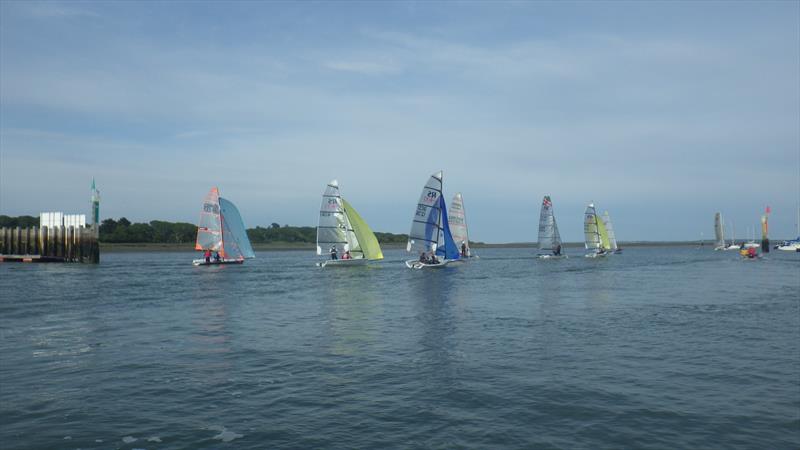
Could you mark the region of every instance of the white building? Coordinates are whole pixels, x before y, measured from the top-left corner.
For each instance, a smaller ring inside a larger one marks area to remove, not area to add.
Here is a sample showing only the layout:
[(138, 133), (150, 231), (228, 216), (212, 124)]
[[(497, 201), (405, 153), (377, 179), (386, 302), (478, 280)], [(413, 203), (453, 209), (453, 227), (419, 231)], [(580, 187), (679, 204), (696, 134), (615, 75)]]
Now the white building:
[(53, 227), (58, 227), (63, 226), (67, 227), (71, 226), (78, 227), (86, 227), (86, 218), (85, 214), (65, 214), (62, 212), (42, 212), (40, 215), (40, 226)]

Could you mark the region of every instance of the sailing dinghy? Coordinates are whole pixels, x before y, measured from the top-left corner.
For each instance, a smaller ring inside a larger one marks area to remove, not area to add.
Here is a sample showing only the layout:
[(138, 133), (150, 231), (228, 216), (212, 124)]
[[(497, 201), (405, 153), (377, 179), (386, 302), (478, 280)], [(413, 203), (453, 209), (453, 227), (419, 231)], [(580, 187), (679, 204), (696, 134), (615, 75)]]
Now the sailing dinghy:
[[(452, 262), (460, 260), (460, 253), (451, 233), (446, 206), (442, 194), (442, 183), (443, 173), (440, 171), (430, 177), (423, 189), (418, 202), (408, 239), (407, 252), (420, 252), (420, 259), (407, 260), (405, 264), (410, 269), (441, 268)], [(431, 263), (429, 259), (422, 260), (429, 252), (436, 255), (436, 261)]]
[(345, 199), (341, 197), (337, 180), (332, 180), (327, 186), (323, 194), (317, 230), (317, 255), (331, 254), (331, 259), (316, 264), (321, 267), (347, 267), (367, 265), (368, 261), (384, 259), (380, 246), (374, 233), (352, 206)]
[(567, 255), (562, 254), (562, 243), (553, 211), (553, 206), (550, 197), (545, 195), (541, 206), (538, 237), (538, 245), (541, 252), (549, 252), (547, 253), (540, 253), (536, 256), (541, 259), (554, 259), (567, 258)]
[(605, 211), (602, 220), (607, 232), (610, 247), (609, 250), (615, 254), (622, 254), (622, 249), (618, 247), (617, 242), (611, 221), (608, 211)]
[(606, 229), (604, 223), (598, 218), (594, 204), (590, 202), (585, 211), (584, 231), (585, 235), (585, 244), (586, 252), (585, 257), (589, 258), (604, 257), (609, 254), (610, 246)]
[(245, 226), (238, 210), (232, 202), (219, 196), (219, 189), (214, 187), (209, 192), (204, 200), (199, 222), (195, 249), (201, 251), (208, 250), (218, 254), (221, 258), (199, 259), (193, 260), (193, 265), (198, 266), (230, 264), (242, 264), (245, 258), (254, 258), (255, 255), (246, 232)]
[(459, 246), (460, 255), (462, 259), (467, 260), (470, 258), (478, 258), (478, 256), (472, 253), (469, 244), (469, 239), (462, 194), (456, 193), (451, 202), (447, 217), (451, 234), (455, 243)]

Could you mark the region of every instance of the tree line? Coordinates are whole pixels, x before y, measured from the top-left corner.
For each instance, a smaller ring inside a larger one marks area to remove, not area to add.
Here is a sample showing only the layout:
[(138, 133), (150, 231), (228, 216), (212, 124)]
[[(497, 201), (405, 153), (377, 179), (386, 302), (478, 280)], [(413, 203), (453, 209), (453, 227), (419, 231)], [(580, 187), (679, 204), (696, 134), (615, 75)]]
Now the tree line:
[[(191, 243), (195, 241), (197, 232), (197, 225), (183, 222), (171, 222), (155, 220), (148, 223), (132, 223), (127, 218), (123, 217), (118, 220), (108, 218), (102, 221), (99, 228), (100, 241), (108, 243)], [(298, 227), (273, 223), (268, 227), (257, 226), (246, 230), (251, 243), (316, 243), (316, 227)], [(0, 214), (0, 227), (31, 227), (39, 225), (39, 218), (31, 216), (11, 217)], [(377, 232), (375, 234), (380, 243), (406, 243), (408, 235)]]

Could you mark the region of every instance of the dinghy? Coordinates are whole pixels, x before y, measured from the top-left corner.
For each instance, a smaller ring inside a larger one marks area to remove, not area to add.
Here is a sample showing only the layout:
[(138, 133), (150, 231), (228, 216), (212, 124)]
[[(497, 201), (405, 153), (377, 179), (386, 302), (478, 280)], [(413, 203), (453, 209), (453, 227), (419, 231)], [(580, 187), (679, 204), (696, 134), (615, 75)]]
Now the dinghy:
[(585, 233), (585, 244), (586, 252), (585, 257), (589, 258), (604, 257), (609, 254), (610, 246), (606, 229), (602, 221), (598, 218), (594, 204), (590, 202), (585, 211), (584, 231)]
[(367, 265), (370, 260), (379, 260), (384, 258), (379, 244), (373, 232), (363, 219), (357, 212), (345, 199), (341, 197), (337, 180), (332, 180), (327, 186), (323, 194), (317, 230), (317, 254), (322, 255), (326, 253), (331, 255), (331, 259), (316, 264), (321, 267), (350, 267)]
[(554, 215), (552, 202), (549, 196), (544, 196), (541, 207), (538, 236), (538, 244), (540, 252), (537, 257), (541, 259), (555, 259), (568, 258), (562, 252), (562, 243)]
[(418, 259), (407, 260), (405, 264), (410, 269), (441, 268), (460, 259), (460, 253), (449, 228), (447, 211), (442, 192), (442, 170), (430, 177), (423, 189), (418, 202), (408, 239), (407, 252), (424, 253), (426, 257), (429, 252), (435, 255), (437, 262), (429, 262)]
[(602, 220), (607, 232), (610, 247), (610, 251), (616, 254), (622, 254), (622, 249), (618, 247), (615, 235), (611, 221), (608, 211), (605, 211)]
[(469, 239), (462, 194), (456, 193), (451, 202), (447, 217), (451, 234), (455, 243), (459, 246), (460, 255), (462, 259), (467, 260), (470, 258), (477, 258), (478, 256), (473, 254), (469, 246)]
[(254, 258), (255, 254), (246, 233), (246, 229), (238, 210), (232, 202), (219, 196), (219, 188), (213, 187), (207, 195), (204, 201), (199, 222), (195, 249), (201, 251), (210, 251), (218, 254), (221, 258), (199, 259), (193, 260), (193, 265), (198, 266), (233, 264), (242, 264), (245, 258)]

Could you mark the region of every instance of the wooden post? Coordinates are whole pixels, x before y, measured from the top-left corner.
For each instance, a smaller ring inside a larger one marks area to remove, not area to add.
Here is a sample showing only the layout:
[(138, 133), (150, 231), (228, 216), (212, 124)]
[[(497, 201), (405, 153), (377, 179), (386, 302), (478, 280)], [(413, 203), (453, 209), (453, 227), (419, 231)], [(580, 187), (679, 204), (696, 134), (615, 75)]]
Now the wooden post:
[(22, 249), (21, 254), (29, 255), (30, 254), (29, 243), (29, 236), (30, 238), (29, 230), (30, 230), (27, 226), (22, 232)]
[(0, 228), (0, 254), (6, 254), (5, 238), (6, 234), (6, 229), (7, 228), (4, 227)]
[(33, 254), (40, 254), (39, 237), (39, 227), (33, 227)]
[(41, 249), (41, 256), (49, 256), (51, 255), (49, 246), (50, 238), (51, 231), (49, 227), (46, 226), (41, 228), (41, 238), (42, 242)]
[(65, 257), (66, 261), (72, 261), (72, 241), (74, 237), (73, 234), (74, 228), (71, 226), (65, 228), (65, 240), (64, 244), (65, 248)]

